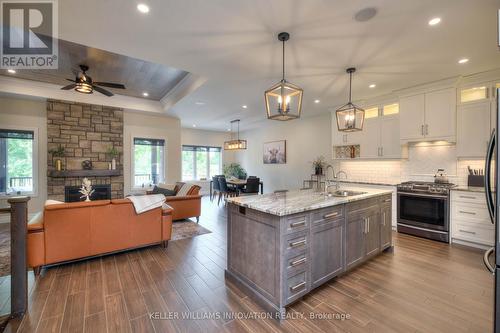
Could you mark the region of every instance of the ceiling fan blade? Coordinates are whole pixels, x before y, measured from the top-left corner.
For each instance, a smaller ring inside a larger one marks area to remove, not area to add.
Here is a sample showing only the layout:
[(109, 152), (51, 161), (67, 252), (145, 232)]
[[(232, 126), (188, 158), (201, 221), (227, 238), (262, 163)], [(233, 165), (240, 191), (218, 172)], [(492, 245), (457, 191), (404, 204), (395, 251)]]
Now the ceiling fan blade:
[(62, 90), (70, 90), (76, 87), (76, 84), (71, 84), (66, 86), (65, 86), (60, 89)]
[(119, 89), (126, 89), (124, 85), (122, 84), (113, 83), (105, 82), (95, 82), (92, 84), (105, 87)]
[(109, 97), (113, 96), (114, 94), (109, 91), (97, 86), (93, 85), (93, 89)]

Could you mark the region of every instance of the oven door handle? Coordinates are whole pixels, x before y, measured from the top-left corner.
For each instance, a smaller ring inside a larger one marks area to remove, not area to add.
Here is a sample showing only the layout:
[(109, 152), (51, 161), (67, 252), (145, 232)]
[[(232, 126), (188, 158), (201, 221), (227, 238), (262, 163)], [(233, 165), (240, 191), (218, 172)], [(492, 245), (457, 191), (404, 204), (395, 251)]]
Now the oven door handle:
[(405, 195), (405, 196), (422, 197), (432, 198), (448, 200), (448, 196), (444, 195), (427, 194), (421, 193), (417, 193), (401, 192), (397, 192), (398, 196)]

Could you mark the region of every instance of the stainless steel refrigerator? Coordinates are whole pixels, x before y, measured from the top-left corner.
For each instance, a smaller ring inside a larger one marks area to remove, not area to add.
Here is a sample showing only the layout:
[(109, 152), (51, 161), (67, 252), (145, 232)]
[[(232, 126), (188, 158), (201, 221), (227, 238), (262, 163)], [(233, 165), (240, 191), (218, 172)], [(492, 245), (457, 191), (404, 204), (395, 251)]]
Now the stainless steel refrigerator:
[[(487, 152), (485, 167), (485, 189), (487, 205), (492, 223), (495, 225), (495, 246), (485, 252), (483, 260), (488, 269), (494, 276), (495, 281), (494, 286), (495, 290), (494, 295), (494, 332), (500, 333), (500, 234), (500, 230), (498, 209), (500, 202), (500, 196), (496, 195), (496, 191), (500, 189), (499, 182), (500, 169), (499, 156), (499, 137), (498, 132), (500, 129), (500, 119), (499, 115), (500, 105), (500, 101), (499, 97), (500, 89), (497, 89), (496, 113), (495, 122), (495, 128), (492, 132)], [(494, 254), (495, 264), (492, 264), (490, 260)]]

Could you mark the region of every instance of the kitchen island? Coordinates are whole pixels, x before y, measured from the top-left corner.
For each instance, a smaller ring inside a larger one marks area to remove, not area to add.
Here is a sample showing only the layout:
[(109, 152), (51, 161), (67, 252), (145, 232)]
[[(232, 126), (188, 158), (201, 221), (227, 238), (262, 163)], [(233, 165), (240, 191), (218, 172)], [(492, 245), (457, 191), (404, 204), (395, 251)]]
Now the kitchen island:
[(278, 318), (286, 316), (285, 307), (331, 279), (351, 269), (387, 249), (392, 248), (392, 234), (391, 217), (392, 191), (367, 188), (349, 188), (350, 193), (339, 193), (335, 196), (330, 196), (311, 190), (300, 190), (281, 193), (231, 198), (227, 199), (228, 221), (227, 268), (225, 272), (226, 278), (238, 286), (263, 307)]

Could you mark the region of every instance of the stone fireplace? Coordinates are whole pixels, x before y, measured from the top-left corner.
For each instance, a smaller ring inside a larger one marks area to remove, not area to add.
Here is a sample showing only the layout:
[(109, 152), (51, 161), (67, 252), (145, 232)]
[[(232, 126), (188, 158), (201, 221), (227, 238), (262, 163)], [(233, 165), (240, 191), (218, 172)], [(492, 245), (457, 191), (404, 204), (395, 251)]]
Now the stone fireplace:
[[(53, 100), (47, 100), (47, 134), (48, 140), (47, 145), (48, 151), (55, 149), (60, 145), (65, 148), (65, 156), (61, 158), (63, 163), (63, 171), (57, 171), (55, 167), (55, 159), (49, 151), (48, 156), (48, 166), (47, 191), (49, 199), (64, 201), (67, 187), (80, 187), (84, 177), (90, 179), (93, 185), (101, 188), (109, 186), (111, 198), (122, 198), (124, 186), (123, 171), (123, 110), (118, 108)], [(116, 170), (107, 170), (112, 158), (106, 153), (112, 146), (120, 152), (117, 162)], [(82, 163), (82, 162), (89, 159), (92, 163), (92, 170), (83, 170)]]

